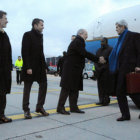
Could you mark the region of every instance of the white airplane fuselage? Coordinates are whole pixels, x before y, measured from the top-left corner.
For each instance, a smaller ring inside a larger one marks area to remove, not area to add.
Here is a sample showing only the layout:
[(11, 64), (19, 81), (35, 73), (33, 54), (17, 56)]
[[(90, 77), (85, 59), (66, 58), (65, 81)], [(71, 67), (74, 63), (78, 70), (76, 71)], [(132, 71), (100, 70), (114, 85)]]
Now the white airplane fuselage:
[(115, 23), (123, 19), (128, 23), (128, 30), (135, 32), (139, 32), (140, 34), (140, 5), (136, 5), (136, 6), (131, 7), (119, 10), (119, 11), (112, 12), (103, 16), (100, 17), (96, 19), (89, 25), (87, 29), (88, 33), (88, 37), (86, 43), (86, 50), (90, 52), (95, 54), (98, 48), (100, 48), (100, 41), (101, 37), (107, 37), (110, 46), (114, 47), (116, 43), (118, 35), (116, 31), (116, 28)]

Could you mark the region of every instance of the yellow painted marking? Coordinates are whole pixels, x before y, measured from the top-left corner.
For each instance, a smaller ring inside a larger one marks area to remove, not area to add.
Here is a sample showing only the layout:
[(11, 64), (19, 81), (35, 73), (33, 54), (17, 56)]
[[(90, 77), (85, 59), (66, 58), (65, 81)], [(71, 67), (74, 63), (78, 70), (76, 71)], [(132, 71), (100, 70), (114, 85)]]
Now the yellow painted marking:
[[(93, 108), (101, 105), (91, 104), (87, 104), (85, 105), (81, 105), (77, 106), (80, 108), (78, 109), (84, 109)], [(14, 120), (17, 120), (24, 119), (24, 114), (18, 114), (20, 115), (16, 115), (8, 116), (8, 117)], [(49, 110), (45, 110), (50, 114), (55, 114), (56, 113), (56, 109), (53, 109)], [(32, 117), (42, 116), (40, 114), (40, 113), (33, 112), (35, 113), (31, 113)], [(117, 100), (112, 100), (110, 103), (110, 104), (114, 104), (117, 103)], [(71, 109), (68, 107), (64, 108), (68, 111)]]
[(117, 100), (113, 100), (109, 102), (112, 104), (117, 103), (119, 102)]
[[(8, 116), (12, 119), (15, 120), (24, 119), (24, 114), (18, 114), (20, 115), (16, 115)], [(33, 113), (31, 113), (32, 117), (34, 117), (39, 116)]]
[[(58, 89), (51, 89), (53, 90), (49, 90), (46, 92), (48, 92), (61, 91)], [(23, 94), (23, 92), (11, 92), (11, 94)], [(33, 90), (32, 89), (31, 93), (38, 93), (38, 91), (36, 89), (35, 91)]]
[[(99, 94), (88, 93), (84, 92), (80, 92), (80, 94), (87, 95), (97, 96)], [(47, 91), (49, 94), (49, 92), (60, 91), (60, 89), (52, 89)], [(11, 92), (11, 94), (23, 94), (23, 92)], [(38, 93), (38, 91), (36, 90), (32, 90), (31, 93)]]
[(87, 95), (97, 96), (99, 94), (88, 93), (84, 92), (80, 92), (80, 94)]

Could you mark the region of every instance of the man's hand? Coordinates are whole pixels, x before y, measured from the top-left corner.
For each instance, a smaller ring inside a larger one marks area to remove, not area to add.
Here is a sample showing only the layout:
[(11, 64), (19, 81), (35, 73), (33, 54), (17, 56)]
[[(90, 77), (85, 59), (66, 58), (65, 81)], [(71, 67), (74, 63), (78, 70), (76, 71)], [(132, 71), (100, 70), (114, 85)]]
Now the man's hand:
[(140, 72), (140, 67), (136, 67), (135, 70), (135, 72)]
[(32, 73), (32, 69), (27, 69), (27, 74), (31, 75)]
[(106, 63), (106, 61), (103, 56), (100, 56), (99, 59), (99, 63), (104, 64)]

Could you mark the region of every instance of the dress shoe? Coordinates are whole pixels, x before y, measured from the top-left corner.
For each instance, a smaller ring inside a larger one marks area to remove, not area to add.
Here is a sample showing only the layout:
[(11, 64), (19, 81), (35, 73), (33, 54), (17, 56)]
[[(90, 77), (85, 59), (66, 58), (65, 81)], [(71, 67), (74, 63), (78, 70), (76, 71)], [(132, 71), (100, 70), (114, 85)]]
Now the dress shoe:
[(95, 104), (97, 105), (103, 105), (103, 103), (99, 102), (97, 103)]
[(70, 113), (64, 109), (60, 109), (62, 110), (57, 110), (57, 114), (58, 113), (66, 115), (70, 115)]
[(76, 113), (85, 113), (85, 112), (79, 109), (75, 109), (77, 110), (71, 110), (71, 112)]
[(32, 117), (30, 113), (30, 111), (24, 111), (24, 115), (25, 119), (32, 119)]
[(5, 123), (13, 122), (12, 121), (12, 119), (5, 116), (4, 116), (0, 118), (0, 124)]
[(119, 118), (118, 117), (117, 121), (121, 121), (130, 120), (130, 117), (123, 117), (123, 116)]
[(0, 120), (0, 124), (4, 123), (2, 122), (4, 121)]
[(140, 119), (140, 114), (138, 118)]
[(103, 103), (102, 106), (108, 106), (110, 104), (108, 103)]
[(40, 113), (44, 116), (49, 116), (49, 113), (46, 112), (44, 108), (39, 108), (41, 109), (36, 109), (36, 112), (39, 113)]

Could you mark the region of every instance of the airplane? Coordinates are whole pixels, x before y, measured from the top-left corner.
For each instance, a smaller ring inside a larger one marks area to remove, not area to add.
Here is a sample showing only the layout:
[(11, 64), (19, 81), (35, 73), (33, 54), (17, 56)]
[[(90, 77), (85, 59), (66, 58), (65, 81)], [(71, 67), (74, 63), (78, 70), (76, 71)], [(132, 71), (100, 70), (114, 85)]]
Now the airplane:
[(122, 19), (126, 20), (126, 21), (128, 24), (128, 30), (135, 32), (139, 32), (140, 34), (140, 14), (139, 16), (140, 9), (140, 5), (135, 5), (137, 6), (134, 6), (123, 9), (106, 14), (94, 20), (87, 28), (87, 29), (89, 36), (87, 39), (86, 44), (86, 50), (94, 54), (96, 53), (97, 49), (101, 47), (100, 45), (100, 41), (102, 37), (107, 37), (108, 39), (108, 44), (113, 47), (114, 47), (117, 41), (118, 36), (116, 32), (115, 25), (116, 22), (121, 20)]

